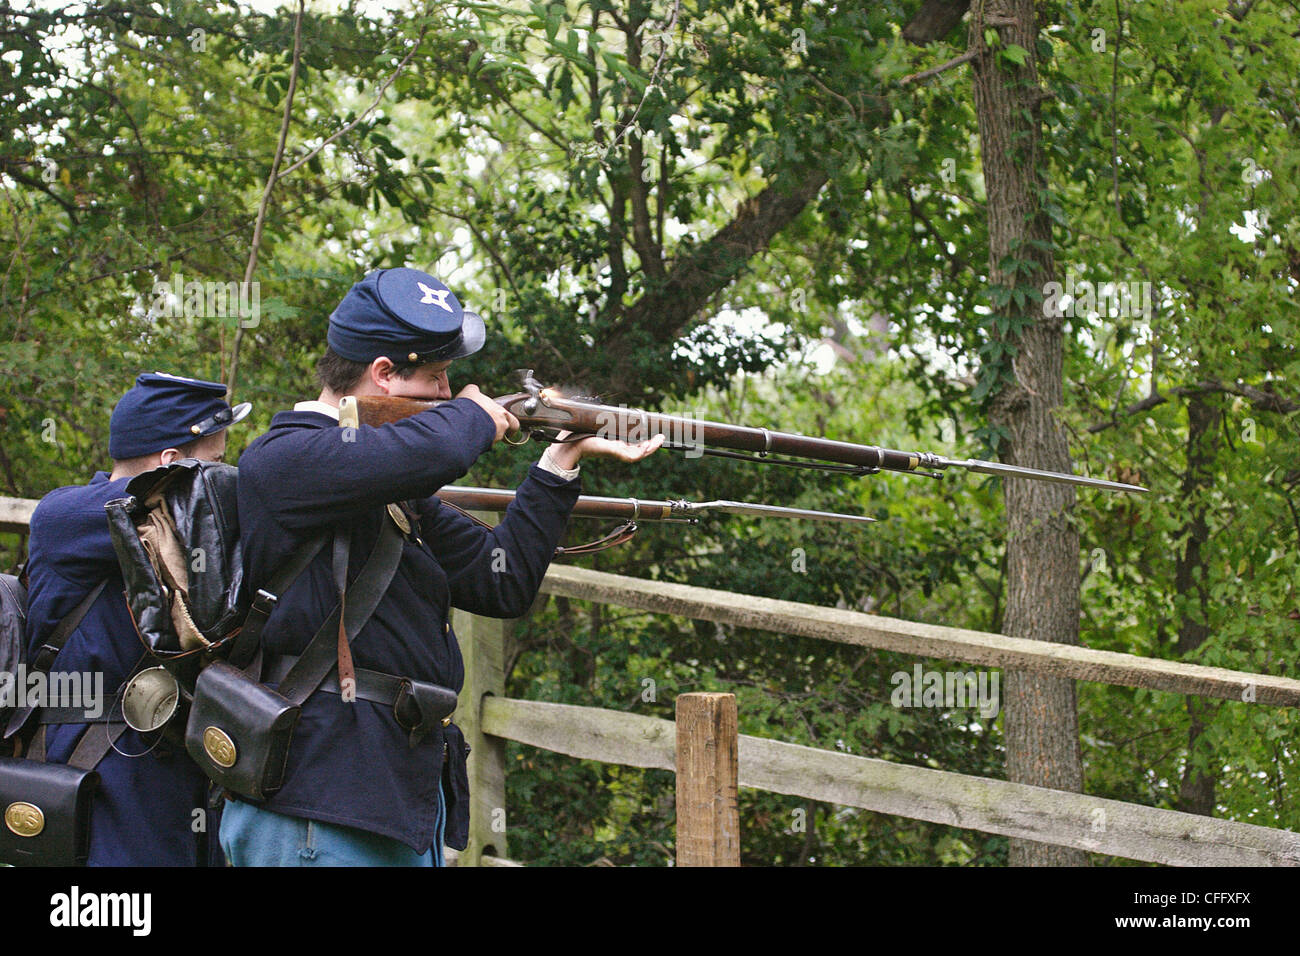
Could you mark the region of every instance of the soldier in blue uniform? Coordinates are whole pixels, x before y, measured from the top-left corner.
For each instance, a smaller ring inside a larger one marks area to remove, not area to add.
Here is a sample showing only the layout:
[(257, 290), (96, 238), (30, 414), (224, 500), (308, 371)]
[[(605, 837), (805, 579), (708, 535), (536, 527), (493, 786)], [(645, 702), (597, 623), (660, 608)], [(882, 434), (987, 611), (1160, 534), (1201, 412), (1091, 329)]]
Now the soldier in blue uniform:
[[(464, 665), (449, 619), (452, 606), (492, 617), (519, 617), (530, 607), (579, 493), (578, 460), (591, 454), (635, 462), (661, 446), (662, 436), (635, 446), (595, 436), (549, 447), (518, 489), (517, 498), (495, 530), (486, 530), (431, 496), (465, 474), (475, 460), (519, 422), (471, 384), (452, 398), (447, 371), (451, 361), (479, 350), (485, 339), (484, 323), (435, 277), (408, 267), (375, 271), (353, 286), (330, 318), (327, 351), (318, 368), (321, 396), (275, 416), (269, 429), (240, 458), (239, 504), (246, 582), (259, 587), (308, 539), (325, 528), (350, 530), (354, 569), (373, 550), (384, 521), (408, 525), (397, 572), (374, 613), (351, 640), (354, 667), (461, 690)], [(463, 850), (469, 832), (464, 739), (456, 725), (436, 726), (418, 740), (398, 722), (393, 707), (359, 698), (345, 699), (337, 683), (314, 692), (303, 705), (281, 789), (261, 804), (232, 796), (223, 812), (221, 843), (233, 865), (443, 865), (443, 844)], [(338, 600), (327, 546), (280, 598), (261, 635), (270, 676), (287, 655), (300, 655)], [(338, 402), (349, 393), (448, 400), (435, 408), (383, 427), (338, 428)]]
[[(111, 473), (97, 472), (88, 484), (58, 488), (42, 498), (30, 519), (28, 661), (35, 661), (44, 642), (57, 625), (101, 582), (108, 582), (56, 658), (51, 673), (103, 674), (103, 697), (86, 716), (107, 710), (144, 653), (124, 597), (124, 585), (110, 536), (104, 503), (123, 496), (130, 477), (186, 457), (220, 461), (225, 450), (226, 428), (244, 418), (251, 408), (246, 402), (233, 409), (225, 402), (225, 385), (160, 373), (143, 374), (115, 407), (110, 422)], [(128, 729), (96, 767), (102, 782), (94, 799), (88, 865), (111, 866), (148, 865), (192, 866), (221, 861), (214, 833), (207, 834), (207, 778), (179, 746)], [(88, 723), (46, 724), (46, 761), (66, 764)]]

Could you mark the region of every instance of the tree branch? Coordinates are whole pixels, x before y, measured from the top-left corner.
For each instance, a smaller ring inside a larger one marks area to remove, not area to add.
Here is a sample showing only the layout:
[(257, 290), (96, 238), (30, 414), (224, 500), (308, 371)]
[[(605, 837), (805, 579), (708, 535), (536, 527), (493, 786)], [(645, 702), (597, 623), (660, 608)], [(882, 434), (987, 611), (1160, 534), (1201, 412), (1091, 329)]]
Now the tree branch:
[(1147, 397), (1136, 403), (1113, 413), (1111, 419), (1089, 426), (1085, 431), (1090, 434), (1096, 434), (1118, 425), (1121, 419), (1150, 410), (1168, 402), (1171, 397), (1184, 397), (1216, 393), (1231, 394), (1247, 399), (1257, 411), (1272, 412), (1286, 414), (1300, 410), (1300, 403), (1277, 394), (1271, 387), (1271, 383), (1267, 383), (1262, 387), (1252, 386), (1242, 383), (1229, 384), (1210, 381), (1204, 381), (1193, 385), (1173, 387), (1163, 394), (1154, 388)]
[[(284, 155), (299, 69), (301, 49), (301, 26), (305, 0), (299, 0), (294, 27), (294, 44), (290, 77), (285, 102), (278, 142), (271, 169), (267, 179), (256, 218), (249, 256), (243, 280), (245, 288), (250, 288), (257, 264), (260, 244), (266, 215), (271, 195), (278, 178), (278, 171)], [(227, 401), (233, 401), (237, 379), (239, 352), (245, 328), (241, 321), (236, 331), (232, 349), (231, 363), (227, 388)]]
[(1122, 224), (1119, 185), (1118, 137), (1117, 122), (1118, 75), (1123, 29), (1123, 23), (1119, 0), (1115, 0), (1115, 8), (1117, 23), (1117, 31), (1112, 64), (1111, 119), (1113, 199), (1117, 224)]
[(804, 210), (830, 178), (823, 169), (801, 165), (740, 204), (731, 221), (703, 243), (679, 257), (664, 281), (653, 286), (628, 308), (601, 345), (612, 356), (612, 380), (634, 382), (634, 354), (638, 343), (648, 339), (661, 345), (672, 341), (690, 326), (692, 320), (711, 298), (735, 280), (752, 257), (768, 247), (775, 236)]
[[(427, 30), (427, 25), (423, 25), (412, 47), (393, 72), (381, 86), (373, 102), (350, 123), (337, 131), (270, 181), (268, 188), (277, 180), (287, 176), (308, 162), (322, 151), (325, 147), (356, 127), (377, 109), (387, 90), (401, 74), (419, 47)], [(295, 58), (295, 72), (291, 78), (290, 95), (293, 89), (293, 77), (296, 77), (297, 62)], [(295, 43), (297, 43), (298, 32), (295, 26)]]
[(901, 85), (907, 85), (939, 74), (973, 60), (979, 54), (979, 50), (971, 49), (940, 65), (904, 77), (899, 81)]
[(4, 174), (21, 184), (37, 190), (45, 194), (63, 208), (74, 225), (80, 224), (77, 218), (77, 207), (58, 195), (45, 182), (18, 171), (15, 167), (19, 164), (12, 160), (3, 159)]
[(648, 207), (646, 184), (643, 174), (645, 157), (643, 143), (639, 135), (629, 138), (629, 152), (630, 168), (627, 176), (633, 219), (633, 243), (646, 275), (657, 283), (667, 278), (661, 251), (655, 244)]

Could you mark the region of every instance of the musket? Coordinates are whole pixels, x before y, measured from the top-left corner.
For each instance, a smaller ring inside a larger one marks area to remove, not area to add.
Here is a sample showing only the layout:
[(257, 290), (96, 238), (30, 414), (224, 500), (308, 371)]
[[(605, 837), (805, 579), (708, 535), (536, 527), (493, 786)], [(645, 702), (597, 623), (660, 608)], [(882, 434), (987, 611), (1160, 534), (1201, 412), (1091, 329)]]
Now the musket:
[[(526, 437), (547, 440), (549, 432), (570, 431), (579, 437), (592, 434), (632, 442), (665, 434), (665, 448), (685, 451), (688, 456), (708, 455), (864, 476), (884, 471), (917, 474), (941, 480), (946, 469), (956, 468), (994, 476), (1033, 479), (1113, 491), (1146, 492), (1146, 488), (1131, 484), (974, 459), (954, 459), (927, 452), (909, 452), (776, 431), (763, 427), (742, 426), (607, 405), (586, 398), (565, 396), (559, 389), (540, 386), (528, 370), (524, 379), (524, 391), (494, 399), (518, 419)], [(441, 402), (389, 396), (347, 396), (340, 401), (340, 424), (346, 427), (387, 424), (436, 406)]]
[[(581, 495), (578, 499), (571, 514), (578, 517), (615, 518), (631, 521), (656, 521), (696, 523), (708, 514), (726, 514), (753, 517), (767, 517), (855, 523), (868, 523), (877, 520), (872, 517), (725, 500), (702, 502), (610, 497)], [(439, 499), (465, 510), (505, 511), (517, 494), (513, 490), (458, 486), (446, 486), (435, 493)]]
[[(874, 522), (872, 517), (724, 500), (697, 503), (684, 500), (662, 500), (592, 496), (579, 496), (571, 515), (579, 517), (610, 518), (622, 519), (623, 523), (603, 537), (581, 544), (555, 548), (556, 556), (587, 554), (605, 550), (626, 543), (639, 531), (638, 521), (698, 523), (701, 517), (711, 513), (732, 514), (753, 517), (773, 517), (857, 523)], [(505, 511), (514, 500), (517, 492), (510, 490), (460, 486), (445, 486), (435, 494), (443, 503), (461, 512), (477, 524), (487, 528), (492, 527), (471, 513), (475, 511)]]

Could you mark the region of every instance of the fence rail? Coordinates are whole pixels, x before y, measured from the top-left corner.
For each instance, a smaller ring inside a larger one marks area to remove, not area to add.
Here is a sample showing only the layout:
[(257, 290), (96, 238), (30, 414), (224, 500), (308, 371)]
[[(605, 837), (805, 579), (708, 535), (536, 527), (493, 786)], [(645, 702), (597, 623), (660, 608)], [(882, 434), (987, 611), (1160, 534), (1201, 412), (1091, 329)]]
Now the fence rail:
[(541, 589), (553, 595), (750, 628), (915, 655), (1032, 672), (1037, 674), (1202, 696), (1285, 706), (1300, 705), (1300, 680), (1237, 671), (930, 624), (687, 585), (649, 581), (572, 566), (551, 565)]
[(21, 533), (26, 533), (29, 527), (31, 515), (38, 503), (37, 500), (4, 497), (0, 497), (0, 532)]

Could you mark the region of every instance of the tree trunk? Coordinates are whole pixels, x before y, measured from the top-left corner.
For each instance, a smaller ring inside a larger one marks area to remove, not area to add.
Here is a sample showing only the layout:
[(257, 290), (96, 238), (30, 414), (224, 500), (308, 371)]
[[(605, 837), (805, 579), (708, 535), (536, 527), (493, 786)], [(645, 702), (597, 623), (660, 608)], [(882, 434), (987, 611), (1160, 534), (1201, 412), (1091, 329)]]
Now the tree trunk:
[[(1199, 647), (1209, 636), (1209, 602), (1206, 559), (1203, 549), (1209, 538), (1206, 491), (1213, 481), (1215, 460), (1220, 443), (1221, 411), (1197, 394), (1188, 403), (1187, 464), (1182, 483), (1182, 499), (1192, 509), (1184, 529), (1186, 544), (1176, 561), (1175, 592), (1186, 596), (1189, 602), (1180, 616), (1177, 649), (1182, 658)], [(1195, 772), (1192, 765), (1193, 754), (1207, 745), (1200, 739), (1217, 708), (1208, 701), (1190, 694), (1185, 700), (1189, 716), (1187, 764), (1184, 770), (1177, 810), (1211, 816), (1215, 803), (1216, 775)]]
[[(1033, 0), (988, 0), (982, 15), (973, 15), (970, 47), (981, 52), (973, 60), (974, 90), (988, 205), (990, 287), (1041, 291), (1055, 276), (1050, 224), (1042, 206), (1038, 148), (1040, 91), (1036, 66), (1036, 17)], [(1069, 519), (1076, 498), (1072, 486), (1023, 480), (1003, 480), (1007, 519), (1007, 602), (1004, 629), (1009, 636), (1077, 645), (1080, 610), (1078, 536)], [(1013, 464), (1057, 471), (1071, 471), (1067, 441), (1054, 415), (1062, 400), (1063, 330), (1060, 316), (1045, 316), (1037, 298), (999, 304), (993, 318), (1011, 322), (1009, 334), (990, 333), (1014, 351), (1009, 374), (991, 395), (990, 420), (1007, 432), (998, 452), (1003, 460)], [(1009, 781), (1075, 792), (1083, 788), (1074, 681), (1009, 671), (1005, 674), (1005, 735)], [(1088, 865), (1084, 851), (1023, 840), (1011, 840), (1011, 865)], [(1021, 66), (998, 54), (1014, 44), (1029, 53)], [(996, 49), (984, 49), (984, 28), (996, 28), (1001, 41)]]

